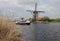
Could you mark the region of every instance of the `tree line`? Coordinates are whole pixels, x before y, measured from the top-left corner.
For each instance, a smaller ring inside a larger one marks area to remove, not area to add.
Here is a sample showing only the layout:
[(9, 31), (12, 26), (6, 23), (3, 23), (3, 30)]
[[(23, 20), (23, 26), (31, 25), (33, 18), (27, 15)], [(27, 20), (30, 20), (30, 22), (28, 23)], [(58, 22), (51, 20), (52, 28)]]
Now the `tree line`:
[[(52, 18), (45, 16), (44, 17), (43, 16), (41, 20), (36, 20), (39, 21), (43, 21), (54, 22), (60, 22), (60, 18), (52, 19), (54, 18), (50, 19)], [(32, 18), (29, 18), (30, 21), (36, 21)]]

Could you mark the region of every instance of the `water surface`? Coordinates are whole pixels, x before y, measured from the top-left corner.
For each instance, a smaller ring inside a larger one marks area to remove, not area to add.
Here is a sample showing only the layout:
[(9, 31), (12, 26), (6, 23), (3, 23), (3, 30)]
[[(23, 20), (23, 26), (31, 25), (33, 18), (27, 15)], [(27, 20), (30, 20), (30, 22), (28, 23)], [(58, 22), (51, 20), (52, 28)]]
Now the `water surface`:
[(23, 26), (25, 27), (22, 31), (22, 32), (24, 36), (22, 37), (28, 41), (60, 41), (60, 23), (53, 23), (45, 24), (35, 23), (28, 26), (28, 25)]

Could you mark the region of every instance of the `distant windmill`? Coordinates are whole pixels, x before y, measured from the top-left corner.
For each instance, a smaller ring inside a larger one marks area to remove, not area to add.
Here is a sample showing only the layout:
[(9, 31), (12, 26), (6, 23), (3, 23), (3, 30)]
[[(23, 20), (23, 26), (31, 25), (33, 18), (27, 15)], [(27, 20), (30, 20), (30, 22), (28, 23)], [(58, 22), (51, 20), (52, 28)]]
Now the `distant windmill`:
[(38, 17), (38, 13), (44, 13), (44, 11), (37, 11), (37, 1), (35, 4), (35, 10), (34, 11), (30, 10), (26, 10), (33, 13), (33, 20), (34, 18), (35, 22)]

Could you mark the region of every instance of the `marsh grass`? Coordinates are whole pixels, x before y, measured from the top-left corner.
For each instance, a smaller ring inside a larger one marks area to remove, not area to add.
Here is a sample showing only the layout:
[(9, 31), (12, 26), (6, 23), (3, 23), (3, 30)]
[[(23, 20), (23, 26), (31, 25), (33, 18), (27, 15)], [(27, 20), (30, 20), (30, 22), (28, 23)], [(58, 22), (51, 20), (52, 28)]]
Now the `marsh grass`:
[(16, 29), (14, 25), (11, 21), (3, 19), (0, 19), (0, 41), (23, 41), (21, 39), (21, 35), (18, 30), (19, 29)]

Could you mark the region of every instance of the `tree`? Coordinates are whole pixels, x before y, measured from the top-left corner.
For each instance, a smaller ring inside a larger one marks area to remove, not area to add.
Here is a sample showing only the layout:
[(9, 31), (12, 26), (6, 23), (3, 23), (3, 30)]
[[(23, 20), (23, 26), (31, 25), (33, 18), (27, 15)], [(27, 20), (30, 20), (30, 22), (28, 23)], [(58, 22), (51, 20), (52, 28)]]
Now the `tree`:
[(45, 16), (41, 19), (43, 19), (43, 21), (49, 21), (51, 19), (49, 17)]

